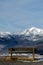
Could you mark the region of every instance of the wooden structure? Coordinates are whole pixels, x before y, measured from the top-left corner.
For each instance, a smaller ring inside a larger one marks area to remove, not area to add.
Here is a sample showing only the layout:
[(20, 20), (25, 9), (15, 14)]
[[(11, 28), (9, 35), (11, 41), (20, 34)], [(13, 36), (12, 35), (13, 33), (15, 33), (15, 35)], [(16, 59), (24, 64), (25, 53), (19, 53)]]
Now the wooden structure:
[[(33, 61), (35, 57), (35, 54), (36, 48), (30, 47), (32, 48), (25, 48), (21, 47), (17, 47), (15, 48), (9, 48), (8, 50), (11, 55), (11, 56), (11, 60), (13, 56), (12, 55), (14, 53), (20, 53), (18, 54), (23, 53), (32, 53), (33, 55)], [(18, 59), (18, 56), (17, 57)]]

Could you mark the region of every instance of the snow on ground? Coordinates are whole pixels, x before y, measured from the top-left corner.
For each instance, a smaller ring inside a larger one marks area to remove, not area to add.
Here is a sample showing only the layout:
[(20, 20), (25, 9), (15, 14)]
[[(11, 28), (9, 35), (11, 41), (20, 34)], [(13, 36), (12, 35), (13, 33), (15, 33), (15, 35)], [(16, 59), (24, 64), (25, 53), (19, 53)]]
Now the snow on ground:
[[(32, 62), (38, 62), (43, 61), (43, 55), (35, 54), (35, 58), (39, 59), (34, 61)], [(31, 54), (27, 54), (21, 53), (23, 54), (12, 54), (12, 56), (23, 56), (31, 58), (34, 56)], [(10, 54), (1, 54), (0, 56), (10, 56)], [(28, 61), (22, 61), (25, 62), (30, 62)]]

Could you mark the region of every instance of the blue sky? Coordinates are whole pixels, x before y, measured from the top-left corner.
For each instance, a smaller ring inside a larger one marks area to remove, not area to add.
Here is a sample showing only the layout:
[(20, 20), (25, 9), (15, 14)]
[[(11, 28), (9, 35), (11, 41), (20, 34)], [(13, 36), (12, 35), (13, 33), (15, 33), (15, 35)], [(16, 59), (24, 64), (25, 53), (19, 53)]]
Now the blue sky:
[(16, 33), (21, 31), (27, 28), (34, 27), (42, 28), (43, 30), (43, 0), (0, 0), (0, 31), (4, 31), (4, 32), (8, 31), (11, 32), (15, 32)]

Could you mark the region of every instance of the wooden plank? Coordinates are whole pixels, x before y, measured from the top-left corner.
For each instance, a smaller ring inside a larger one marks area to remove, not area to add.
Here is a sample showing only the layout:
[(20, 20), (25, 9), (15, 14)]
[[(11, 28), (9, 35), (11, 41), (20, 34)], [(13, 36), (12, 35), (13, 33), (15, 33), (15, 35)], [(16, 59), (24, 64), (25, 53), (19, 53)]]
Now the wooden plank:
[[(33, 48), (10, 48), (7, 50), (12, 51), (10, 50), (15, 51), (33, 51)], [(34, 50), (36, 49), (35, 47)]]

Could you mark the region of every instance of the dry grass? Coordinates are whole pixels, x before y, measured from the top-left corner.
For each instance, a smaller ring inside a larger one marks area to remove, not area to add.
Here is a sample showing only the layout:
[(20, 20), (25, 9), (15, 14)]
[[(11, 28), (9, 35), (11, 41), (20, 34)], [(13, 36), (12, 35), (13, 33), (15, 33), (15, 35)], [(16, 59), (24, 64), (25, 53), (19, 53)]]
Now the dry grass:
[[(43, 65), (43, 61), (39, 62), (27, 62), (15, 61), (10, 60), (10, 61), (7, 59), (12, 59), (9, 57), (0, 57), (0, 65)], [(8, 60), (9, 61), (5, 61), (5, 59)]]
[(31, 58), (27, 57), (17, 56), (11, 58), (10, 55), (9, 57), (5, 57), (5, 61), (12, 61), (23, 60), (29, 61), (38, 60), (35, 58)]

